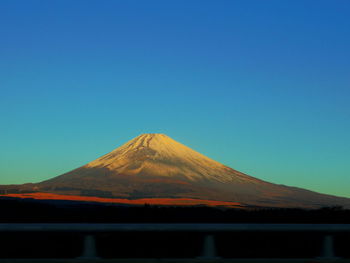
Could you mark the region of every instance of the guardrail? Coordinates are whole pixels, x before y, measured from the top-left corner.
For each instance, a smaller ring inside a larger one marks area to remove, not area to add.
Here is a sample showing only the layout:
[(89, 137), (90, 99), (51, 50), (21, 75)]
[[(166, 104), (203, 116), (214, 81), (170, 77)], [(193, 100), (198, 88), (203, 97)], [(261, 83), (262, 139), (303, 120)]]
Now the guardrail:
[(333, 235), (337, 233), (341, 233), (350, 232), (350, 224), (40, 224), (34, 223), (32, 224), (0, 224), (0, 232), (66, 232), (70, 233), (77, 232), (85, 235), (83, 252), (80, 259), (98, 259), (94, 235), (98, 233), (125, 232), (186, 232), (191, 233), (195, 232), (204, 234), (203, 247), (201, 259), (217, 259), (214, 233), (241, 232), (303, 232), (320, 233), (324, 235), (322, 251), (320, 251), (321, 259), (335, 259)]

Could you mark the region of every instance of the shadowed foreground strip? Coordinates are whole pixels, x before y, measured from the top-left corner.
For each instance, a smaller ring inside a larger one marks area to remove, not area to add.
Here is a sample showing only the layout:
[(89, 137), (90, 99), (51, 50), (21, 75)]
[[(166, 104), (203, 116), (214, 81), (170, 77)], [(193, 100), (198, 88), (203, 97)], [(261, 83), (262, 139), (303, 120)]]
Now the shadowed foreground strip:
[(241, 259), (219, 259), (211, 260), (189, 259), (101, 259), (95, 260), (87, 259), (89, 260), (77, 259), (28, 259), (18, 259), (14, 260), (8, 259), (0, 259), (0, 263), (82, 263), (86, 262), (93, 263), (152, 263), (199, 263), (203, 262), (208, 263), (214, 263), (218, 262), (227, 263), (285, 263), (344, 263), (350, 263), (350, 259), (326, 260), (321, 260), (299, 259)]
[(28, 258), (43, 258), (50, 262), (52, 258), (59, 258), (64, 262), (76, 262), (94, 261), (99, 262), (152, 262), (156, 261), (173, 262), (307, 262), (348, 262), (340, 257), (349, 258), (349, 254), (346, 249), (349, 240), (350, 224), (0, 224), (0, 232), (3, 238), (0, 242), (3, 249), (0, 253), (0, 257), (3, 263), (10, 258), (15, 263), (19, 257), (31, 262)]

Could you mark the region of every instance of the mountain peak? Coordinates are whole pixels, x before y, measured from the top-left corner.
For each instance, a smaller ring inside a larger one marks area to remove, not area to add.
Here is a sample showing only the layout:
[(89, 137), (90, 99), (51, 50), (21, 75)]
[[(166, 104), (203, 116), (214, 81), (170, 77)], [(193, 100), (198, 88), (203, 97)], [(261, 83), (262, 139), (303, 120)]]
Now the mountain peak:
[(195, 180), (212, 179), (223, 182), (232, 180), (232, 174), (227, 172), (229, 168), (199, 153), (163, 134), (153, 133), (142, 134), (124, 144), (120, 147), (105, 155), (87, 164), (86, 167), (93, 168), (104, 168), (119, 174), (137, 174), (141, 175), (150, 174), (168, 177), (181, 175), (191, 181)]
[(156, 151), (159, 154), (167, 156), (170, 154), (175, 155), (186, 155), (186, 152), (194, 152), (193, 150), (186, 146), (176, 141), (168, 136), (164, 134), (156, 133), (149, 133), (145, 134), (142, 134), (131, 140), (126, 143), (112, 152), (110, 153), (117, 152), (120, 154), (122, 152), (139, 151), (145, 148), (152, 149)]
[(166, 135), (161, 133), (145, 133), (138, 136), (139, 137), (143, 137), (147, 136), (156, 137), (170, 137)]
[(128, 145), (134, 148), (135, 147), (141, 147), (139, 146), (149, 147), (152, 145), (154, 146), (156, 144), (167, 144), (175, 142), (175, 141), (168, 136), (164, 134), (158, 133), (146, 133), (138, 136), (126, 143), (125, 145)]

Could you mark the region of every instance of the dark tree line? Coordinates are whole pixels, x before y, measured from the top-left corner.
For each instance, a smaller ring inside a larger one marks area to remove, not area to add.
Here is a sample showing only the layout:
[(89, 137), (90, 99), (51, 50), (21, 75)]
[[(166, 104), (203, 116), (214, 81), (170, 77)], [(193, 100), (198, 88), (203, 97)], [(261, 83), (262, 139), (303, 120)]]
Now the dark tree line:
[(93, 203), (87, 203), (68, 201), (46, 201), (26, 199), (6, 198), (0, 200), (0, 222), (74, 222), (137, 223), (189, 223), (193, 222), (198, 223), (350, 223), (350, 210), (346, 210), (339, 207), (331, 207), (314, 210), (296, 209), (277, 209), (267, 208), (261, 209), (253, 208), (249, 210), (220, 208), (201, 206), (191, 207), (142, 205), (144, 206), (128, 206)]

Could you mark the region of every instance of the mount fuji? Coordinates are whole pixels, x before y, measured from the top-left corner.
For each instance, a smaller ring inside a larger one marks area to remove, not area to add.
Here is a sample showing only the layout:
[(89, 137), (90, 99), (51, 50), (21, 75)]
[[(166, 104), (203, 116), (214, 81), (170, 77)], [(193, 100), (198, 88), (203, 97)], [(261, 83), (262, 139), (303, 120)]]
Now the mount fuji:
[(60, 199), (138, 204), (147, 203), (165, 205), (192, 205), (196, 204), (213, 205), (219, 205), (235, 207), (286, 207), (317, 208), (329, 206), (342, 206), (350, 209), (350, 199), (318, 193), (303, 189), (270, 183), (240, 172), (211, 159), (195, 151), (163, 134), (144, 134), (137, 137), (109, 153), (83, 166), (64, 174), (42, 182), (19, 185), (0, 186), (1, 195), (16, 197), (27, 197), (41, 199)]

